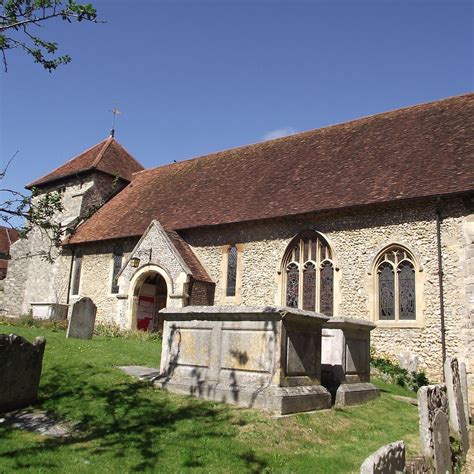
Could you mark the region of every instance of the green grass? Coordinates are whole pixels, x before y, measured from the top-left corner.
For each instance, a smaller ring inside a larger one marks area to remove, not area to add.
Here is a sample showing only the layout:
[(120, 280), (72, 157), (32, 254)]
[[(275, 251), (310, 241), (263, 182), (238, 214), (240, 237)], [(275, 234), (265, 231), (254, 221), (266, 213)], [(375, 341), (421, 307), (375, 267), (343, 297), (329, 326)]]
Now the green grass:
[(402, 439), (408, 444), (409, 455), (417, 451), (418, 431), (416, 407), (396, 400), (389, 394), (409, 395), (406, 390), (381, 382), (382, 395), (380, 399), (363, 406), (332, 410), (277, 419), (253, 410), (246, 410), (167, 393), (124, 375), (113, 365), (143, 365), (159, 367), (160, 342), (98, 337), (90, 341), (65, 339), (65, 332), (48, 329), (18, 327), (0, 324), (0, 332), (21, 334), (30, 340), (39, 335), (45, 335), (47, 340), (38, 407), (77, 425), (78, 434), (71, 438), (59, 440), (0, 426), (0, 472), (26, 471), (33, 472), (185, 472), (193, 470), (199, 472), (357, 472), (364, 458), (386, 443)]

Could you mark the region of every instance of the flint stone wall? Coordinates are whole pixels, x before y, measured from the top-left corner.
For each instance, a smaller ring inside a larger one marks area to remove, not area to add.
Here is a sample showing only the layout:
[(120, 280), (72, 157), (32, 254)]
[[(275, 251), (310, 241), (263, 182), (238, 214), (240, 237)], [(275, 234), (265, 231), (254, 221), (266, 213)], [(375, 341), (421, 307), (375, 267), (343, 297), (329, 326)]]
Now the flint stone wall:
[(403, 441), (397, 441), (382, 447), (366, 459), (362, 465), (360, 471), (361, 474), (393, 474), (405, 472), (405, 446)]
[(7, 412), (28, 406), (36, 402), (42, 367), (42, 363), (46, 342), (45, 337), (37, 337), (32, 344), (22, 337), (14, 334), (8, 335), (0, 334), (0, 412)]
[[(17, 317), (28, 313), (32, 302), (65, 304), (67, 300), (70, 267), (71, 263), (71, 251), (65, 248), (56, 249), (45, 232), (35, 228), (26, 239), (20, 239), (11, 246), (10, 250), (11, 258), (5, 284), (4, 308), (9, 316)], [(72, 226), (92, 209), (103, 204), (112, 193), (123, 187), (123, 182), (116, 183), (113, 176), (109, 176), (103, 173), (93, 173), (93, 174), (70, 178), (66, 181), (54, 186), (44, 188), (43, 192), (51, 192), (64, 187), (61, 193), (63, 210), (54, 217), (55, 222), (60, 222), (65, 226)], [(51, 264), (43, 256), (50, 251), (54, 260)]]
[[(282, 305), (280, 265), (287, 246), (293, 237), (302, 230), (311, 228), (325, 235), (336, 256), (335, 288), (335, 315), (345, 314), (374, 321), (373, 275), (369, 275), (374, 258), (382, 248), (391, 243), (398, 243), (406, 246), (414, 253), (423, 269), (419, 276), (422, 286), (421, 297), (417, 301), (422, 317), (417, 327), (405, 328), (395, 327), (374, 329), (371, 342), (379, 352), (389, 355), (395, 360), (401, 352), (407, 351), (418, 358), (418, 370), (426, 370), (429, 380), (442, 380), (442, 367), (440, 337), (440, 318), (435, 215), (436, 201), (417, 204), (389, 205), (375, 209), (322, 214), (318, 216), (223, 226), (218, 230), (204, 229), (184, 231), (183, 235), (216, 282), (216, 305), (226, 305), (226, 300), (222, 299), (224, 276), (221, 271), (223, 256), (222, 247), (235, 242), (242, 243), (242, 278), (239, 304), (249, 306), (267, 304)], [(467, 255), (474, 255), (467, 232), (474, 224), (474, 218), (461, 198), (443, 204), (442, 240), (447, 354), (457, 354), (466, 363), (469, 375), (474, 367), (474, 324), (473, 295), (468, 302), (470, 287), (474, 288), (474, 264), (468, 265)], [(466, 282), (472, 279), (473, 283), (469, 288)]]

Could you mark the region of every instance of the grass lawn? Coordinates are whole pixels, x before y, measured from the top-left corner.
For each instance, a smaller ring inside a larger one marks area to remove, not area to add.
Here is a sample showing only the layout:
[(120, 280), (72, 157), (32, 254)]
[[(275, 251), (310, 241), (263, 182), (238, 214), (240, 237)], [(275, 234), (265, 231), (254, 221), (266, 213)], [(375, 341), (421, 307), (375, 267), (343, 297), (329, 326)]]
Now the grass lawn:
[(402, 439), (408, 444), (408, 454), (414, 454), (418, 445), (417, 408), (393, 398), (390, 393), (411, 396), (405, 389), (381, 382), (382, 398), (363, 406), (323, 411), (276, 419), (266, 414), (166, 393), (129, 377), (112, 366), (117, 365), (136, 365), (159, 366), (160, 346), (158, 342), (96, 337), (90, 341), (65, 339), (65, 332), (0, 324), (0, 333), (18, 333), (30, 340), (39, 335), (45, 335), (47, 340), (38, 407), (77, 425), (78, 434), (71, 438), (59, 440), (0, 426), (0, 472), (26, 471), (35, 472), (136, 472), (140, 471), (177, 472), (192, 470), (206, 472), (357, 472), (364, 458), (386, 443)]

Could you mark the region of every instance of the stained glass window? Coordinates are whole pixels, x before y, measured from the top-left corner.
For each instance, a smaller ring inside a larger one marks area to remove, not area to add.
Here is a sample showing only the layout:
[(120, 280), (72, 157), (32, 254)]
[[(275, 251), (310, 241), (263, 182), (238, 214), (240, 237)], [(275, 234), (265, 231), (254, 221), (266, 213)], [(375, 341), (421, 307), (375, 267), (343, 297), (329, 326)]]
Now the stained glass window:
[(320, 312), (328, 316), (333, 316), (333, 268), (332, 264), (328, 260), (322, 264), (320, 272)]
[(318, 311), (328, 315), (333, 315), (334, 283), (334, 266), (331, 260), (331, 251), (326, 242), (315, 231), (304, 231), (291, 242), (286, 252), (284, 262), (286, 285), (285, 305), (311, 311)]
[(413, 264), (406, 260), (399, 264), (398, 270), (399, 282), (399, 295), (400, 314), (399, 316), (401, 320), (412, 320), (416, 319), (415, 306), (415, 270)]
[(383, 263), (379, 268), (378, 272), (379, 274), (379, 319), (384, 320), (391, 320), (395, 319), (395, 300), (394, 296), (395, 292), (394, 285), (394, 274), (393, 267), (388, 263)]
[(299, 281), (299, 269), (298, 265), (294, 264), (289, 264), (287, 272), (287, 287), (286, 302), (286, 306), (296, 308), (298, 308), (298, 303)]
[(228, 250), (227, 271), (227, 277), (226, 296), (230, 297), (235, 296), (236, 290), (237, 265), (237, 249), (235, 245), (231, 245)]
[(80, 282), (82, 266), (82, 253), (77, 253), (74, 259), (74, 271), (73, 275), (72, 292), (73, 295), (78, 295), (79, 293)]
[(113, 256), (113, 272), (112, 279), (111, 294), (115, 294), (119, 293), (119, 288), (117, 276), (122, 266), (123, 257), (123, 253), (121, 249), (116, 249)]
[(308, 263), (303, 271), (303, 310), (315, 311), (316, 284), (316, 271), (315, 267), (313, 263)]
[(403, 248), (397, 247), (392, 247), (385, 252), (379, 259), (377, 267), (378, 299), (378, 316), (380, 320), (416, 320), (416, 286), (415, 282), (416, 278), (415, 267), (409, 252)]

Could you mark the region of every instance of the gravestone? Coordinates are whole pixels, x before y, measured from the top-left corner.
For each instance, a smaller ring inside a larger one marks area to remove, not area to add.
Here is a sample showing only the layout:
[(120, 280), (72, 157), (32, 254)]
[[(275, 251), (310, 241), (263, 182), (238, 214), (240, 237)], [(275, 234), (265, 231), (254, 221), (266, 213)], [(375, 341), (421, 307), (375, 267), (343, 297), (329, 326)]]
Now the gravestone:
[(35, 342), (31, 343), (22, 337), (14, 334), (8, 335), (0, 334), (0, 412), (6, 412), (28, 406), (36, 402), (42, 367), (42, 362), (46, 341), (44, 337), (40, 337), (36, 338)]
[(449, 424), (454, 433), (459, 437), (463, 453), (466, 453), (469, 447), (468, 431), (460, 379), (459, 366), (457, 358), (448, 357), (445, 362), (445, 375), (447, 390), (449, 413)]
[(84, 297), (74, 303), (69, 323), (66, 338), (90, 339), (92, 338), (96, 316), (97, 308), (90, 298)]
[(420, 440), (421, 453), (432, 461), (435, 471), (441, 473), (452, 472), (451, 465), (451, 455), (449, 437), (448, 406), (447, 387), (443, 384), (425, 386), (420, 388), (417, 395), (418, 401)]
[(469, 426), (470, 414), (469, 406), (468, 385), (467, 372), (465, 363), (460, 363), (460, 372), (461, 390), (463, 398), (464, 407), (466, 422)]
[(405, 472), (405, 446), (403, 441), (397, 441), (382, 447), (364, 461), (359, 472), (362, 474), (393, 474)]

